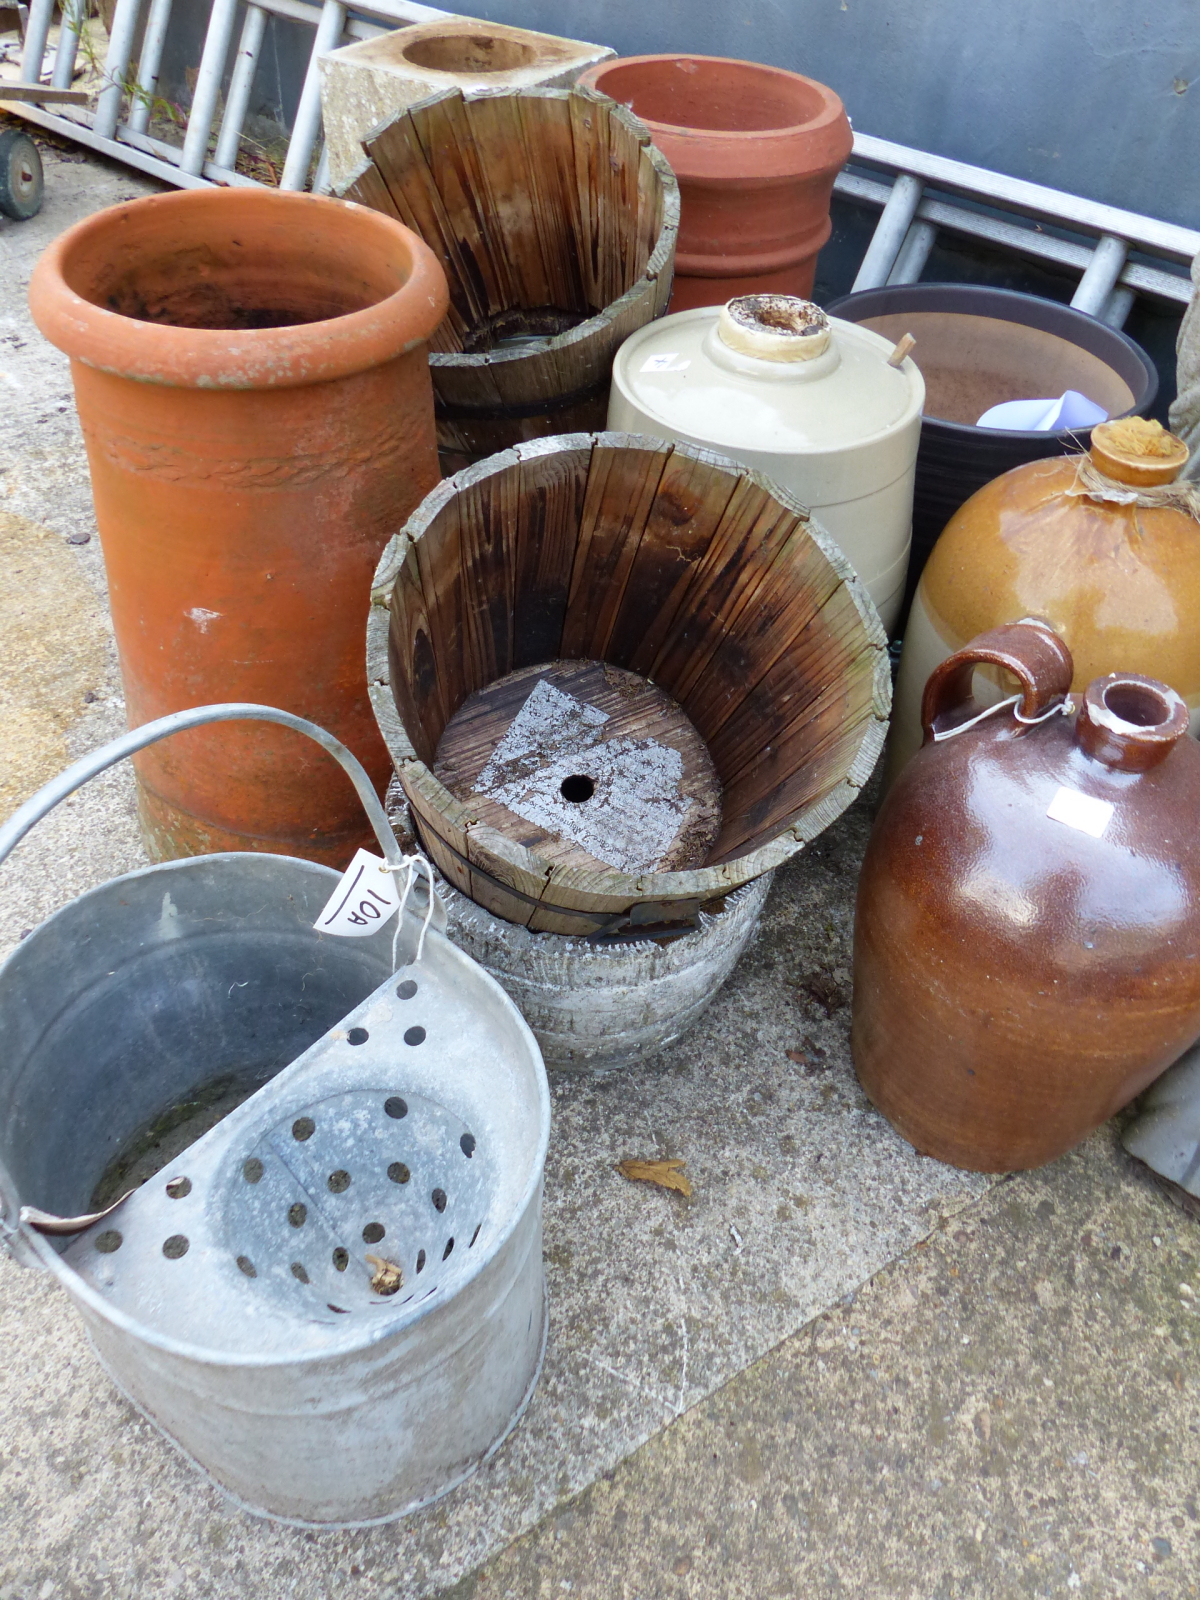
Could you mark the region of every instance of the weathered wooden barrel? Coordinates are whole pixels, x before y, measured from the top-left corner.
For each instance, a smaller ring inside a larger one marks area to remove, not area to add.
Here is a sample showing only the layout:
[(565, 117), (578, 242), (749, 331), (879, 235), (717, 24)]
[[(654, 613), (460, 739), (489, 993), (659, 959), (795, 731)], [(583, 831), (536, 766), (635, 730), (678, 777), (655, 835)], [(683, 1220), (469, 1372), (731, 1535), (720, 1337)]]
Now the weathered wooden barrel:
[(451, 309), (429, 344), (440, 448), (447, 473), (529, 438), (604, 427), (613, 356), (628, 335), (665, 311), (671, 291), (680, 204), (675, 176), (634, 114), (593, 91), (537, 89), (470, 96), (455, 88), (409, 107), (363, 143), (369, 159), (339, 191), (345, 197), (402, 219), (437, 253), (450, 285)]
[(486, 910), (538, 932), (597, 937), (666, 936), (698, 926), (700, 911), (785, 861), (837, 817), (866, 782), (881, 749), (891, 699), (885, 634), (866, 592), (839, 550), (797, 502), (758, 474), (696, 447), (622, 434), (566, 435), (525, 444), (464, 470), (432, 491), (387, 549), (376, 573), (368, 631), (368, 677), (374, 710), (426, 850), (449, 881)]

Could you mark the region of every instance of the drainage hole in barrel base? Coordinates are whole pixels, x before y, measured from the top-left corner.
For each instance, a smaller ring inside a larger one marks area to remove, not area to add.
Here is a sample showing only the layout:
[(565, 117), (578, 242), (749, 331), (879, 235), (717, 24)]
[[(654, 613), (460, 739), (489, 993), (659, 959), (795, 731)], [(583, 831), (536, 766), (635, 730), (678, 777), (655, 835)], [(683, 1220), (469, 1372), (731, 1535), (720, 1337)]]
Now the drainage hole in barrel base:
[(164, 1242), (162, 1248), (163, 1255), (169, 1259), (179, 1259), (186, 1254), (189, 1248), (189, 1239), (180, 1233), (169, 1237)]
[(571, 803), (581, 804), (592, 798), (595, 791), (595, 785), (593, 780), (585, 775), (576, 774), (565, 777), (560, 786), (560, 792), (563, 798)]
[(385, 1237), (385, 1229), (383, 1225), (377, 1222), (370, 1222), (362, 1229), (362, 1237), (365, 1243), (372, 1244), (380, 1242)]

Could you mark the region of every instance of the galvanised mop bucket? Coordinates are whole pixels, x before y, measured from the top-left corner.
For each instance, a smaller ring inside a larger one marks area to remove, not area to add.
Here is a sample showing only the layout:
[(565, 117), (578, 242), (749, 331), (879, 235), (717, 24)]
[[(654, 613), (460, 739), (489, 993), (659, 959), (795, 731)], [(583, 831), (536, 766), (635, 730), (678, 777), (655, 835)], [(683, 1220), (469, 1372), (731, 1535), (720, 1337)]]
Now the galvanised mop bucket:
[[(337, 938), (313, 929), (341, 879), (332, 869), (288, 857), (232, 852), (181, 860), (131, 873), (77, 898), (28, 935), (0, 970), (0, 1235), (19, 1261), (51, 1269), (77, 1304), (103, 1365), (131, 1400), (247, 1508), (301, 1523), (350, 1525), (396, 1517), (448, 1491), (495, 1449), (523, 1411), (540, 1371), (546, 1325), (540, 1195), (549, 1128), (549, 1089), (537, 1044), (512, 1002), (480, 967), (448, 942), (433, 887), (405, 895), (396, 924), (361, 938)], [(225, 718), (268, 720), (309, 735), (341, 762), (364, 804), (390, 869), (406, 867), (366, 772), (345, 747), (311, 723), (268, 707), (227, 704), (180, 713), (146, 725), (79, 762), (28, 802), (0, 829), (0, 862), (40, 817), (96, 773), (172, 732)]]

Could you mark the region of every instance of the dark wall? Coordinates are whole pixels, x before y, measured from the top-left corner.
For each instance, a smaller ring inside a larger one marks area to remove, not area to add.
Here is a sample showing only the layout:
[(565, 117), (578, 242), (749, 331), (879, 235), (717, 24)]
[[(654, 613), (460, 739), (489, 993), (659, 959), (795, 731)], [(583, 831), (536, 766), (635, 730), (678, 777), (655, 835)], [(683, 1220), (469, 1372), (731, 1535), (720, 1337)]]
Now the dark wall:
[(613, 45), (622, 54), (683, 51), (761, 60), (815, 77), (837, 90), (859, 130), (1200, 228), (1200, 6), (1196, 0), (1157, 0), (1151, 5), (1125, 0), (476, 0), (472, 14)]

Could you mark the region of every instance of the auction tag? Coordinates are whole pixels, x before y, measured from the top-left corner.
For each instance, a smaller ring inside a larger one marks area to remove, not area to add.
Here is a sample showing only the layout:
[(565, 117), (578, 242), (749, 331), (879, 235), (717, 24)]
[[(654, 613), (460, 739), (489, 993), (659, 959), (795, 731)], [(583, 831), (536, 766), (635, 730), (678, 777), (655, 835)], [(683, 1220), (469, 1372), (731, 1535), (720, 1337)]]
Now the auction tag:
[(1066, 787), (1059, 787), (1046, 813), (1048, 817), (1100, 839), (1105, 832), (1114, 810), (1111, 803), (1083, 794)]
[(313, 927), (317, 930), (340, 936), (357, 937), (370, 935), (398, 911), (401, 901), (395, 878), (383, 859), (359, 848)]
[(681, 360), (678, 353), (657, 353), (648, 357), (643, 363), (640, 370), (644, 373), (652, 372), (686, 371), (690, 365), (690, 360)]

